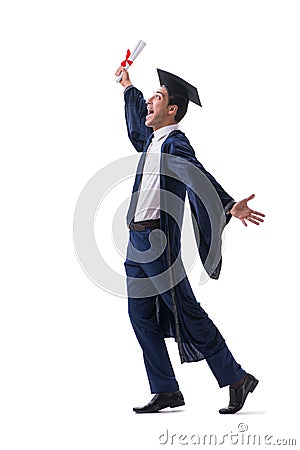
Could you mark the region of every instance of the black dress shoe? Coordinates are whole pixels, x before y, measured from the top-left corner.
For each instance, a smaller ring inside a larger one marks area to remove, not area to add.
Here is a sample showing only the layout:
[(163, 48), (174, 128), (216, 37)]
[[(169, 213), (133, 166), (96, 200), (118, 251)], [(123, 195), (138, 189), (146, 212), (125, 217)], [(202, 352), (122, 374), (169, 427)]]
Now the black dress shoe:
[(182, 394), (179, 390), (178, 392), (160, 393), (155, 394), (151, 401), (146, 405), (142, 407), (133, 407), (133, 411), (137, 413), (152, 413), (157, 412), (162, 409), (169, 408), (167, 407), (173, 408), (185, 405), (184, 399)]
[(230, 400), (228, 408), (223, 408), (219, 410), (219, 414), (233, 414), (241, 410), (249, 393), (254, 391), (259, 381), (252, 375), (247, 374), (243, 383), (238, 388), (234, 388), (230, 387), (229, 389), (230, 395)]

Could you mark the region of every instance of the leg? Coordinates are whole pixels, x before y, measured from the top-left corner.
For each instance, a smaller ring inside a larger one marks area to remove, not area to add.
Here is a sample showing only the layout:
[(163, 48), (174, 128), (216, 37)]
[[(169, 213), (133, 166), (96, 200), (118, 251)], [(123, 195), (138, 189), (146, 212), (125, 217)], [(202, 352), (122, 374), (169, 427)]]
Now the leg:
[[(197, 348), (198, 352), (203, 355), (202, 359), (205, 358), (220, 387), (233, 384), (240, 381), (246, 374), (241, 365), (237, 363), (232, 355), (218, 329), (205, 311), (196, 300), (193, 292), (187, 277), (185, 277), (178, 285), (177, 291), (182, 307), (180, 311), (183, 323), (186, 327), (188, 335), (187, 336)], [(161, 298), (171, 311), (172, 309), (172, 301), (171, 292), (168, 291), (161, 294)], [(148, 277), (153, 276), (153, 273), (150, 273), (151, 267), (146, 269)], [(188, 341), (185, 345), (189, 345)]]
[(240, 381), (247, 374), (242, 368), (235, 360), (232, 354), (228, 348), (226, 343), (222, 350), (221, 350), (214, 355), (206, 359), (207, 362), (220, 387), (222, 387), (233, 384)]
[[(147, 288), (149, 285), (149, 280), (144, 270), (139, 263), (132, 261), (127, 257), (125, 264), (125, 268), (127, 276), (128, 306), (129, 316), (135, 333), (143, 352), (144, 361), (150, 387), (152, 393), (175, 392), (179, 389), (167, 350), (163, 334), (156, 316), (156, 296), (147, 296)], [(135, 239), (135, 245), (141, 251), (147, 250), (144, 247), (147, 240), (143, 239), (142, 232), (135, 232), (136, 236), (130, 236)], [(146, 280), (141, 283), (142, 279)]]
[(150, 386), (151, 393), (175, 392), (179, 389), (167, 350), (164, 338), (161, 330), (157, 321), (156, 315), (155, 296), (142, 299), (129, 298), (129, 316), (135, 333), (139, 343), (143, 351), (144, 362)]

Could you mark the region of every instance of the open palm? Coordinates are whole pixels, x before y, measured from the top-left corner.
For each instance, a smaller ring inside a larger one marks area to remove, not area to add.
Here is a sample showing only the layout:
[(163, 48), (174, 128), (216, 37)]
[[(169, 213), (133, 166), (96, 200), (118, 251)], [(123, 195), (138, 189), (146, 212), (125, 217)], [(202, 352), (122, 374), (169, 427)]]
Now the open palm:
[(264, 214), (257, 211), (255, 211), (248, 207), (248, 201), (252, 200), (255, 196), (253, 193), (252, 195), (234, 204), (235, 205), (231, 208), (230, 213), (235, 217), (241, 220), (244, 225), (247, 226), (246, 220), (254, 224), (258, 225), (262, 222), (264, 222), (265, 221), (261, 218), (266, 216)]

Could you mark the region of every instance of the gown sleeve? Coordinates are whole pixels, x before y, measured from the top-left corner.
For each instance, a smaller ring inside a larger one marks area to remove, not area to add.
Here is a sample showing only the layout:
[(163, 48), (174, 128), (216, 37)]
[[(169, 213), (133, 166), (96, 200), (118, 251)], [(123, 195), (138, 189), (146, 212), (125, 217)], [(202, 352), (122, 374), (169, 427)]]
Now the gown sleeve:
[[(207, 171), (197, 158), (193, 149), (191, 146), (184, 142), (177, 141), (174, 141), (174, 143), (171, 154), (183, 158), (187, 161), (192, 164), (193, 167), (196, 167), (201, 170), (201, 171), (209, 181), (214, 188), (223, 206), (225, 213), (231, 209), (235, 202), (235, 201), (224, 189), (211, 173)], [(192, 195), (191, 187), (187, 186), (187, 190), (189, 197)], [(229, 220), (231, 216), (230, 214), (227, 214)], [(186, 168), (190, 167), (187, 164)]]
[(124, 92), (125, 108), (125, 116), (128, 135), (131, 142), (135, 148), (138, 152), (142, 152), (149, 137), (152, 133), (152, 128), (145, 126), (145, 120), (147, 113), (147, 105), (142, 93), (138, 89), (133, 86), (129, 86)]
[(180, 177), (186, 186), (186, 190), (188, 195), (191, 210), (195, 236), (200, 257), (208, 275), (212, 278), (217, 279), (220, 273), (222, 261), (221, 251), (222, 233), (224, 228), (231, 218), (231, 214), (227, 213), (233, 205), (235, 201), (223, 188), (217, 181), (204, 167), (198, 160), (193, 149), (186, 138), (182, 138), (178, 137), (171, 142), (170, 154), (177, 156), (170, 162), (177, 177)]

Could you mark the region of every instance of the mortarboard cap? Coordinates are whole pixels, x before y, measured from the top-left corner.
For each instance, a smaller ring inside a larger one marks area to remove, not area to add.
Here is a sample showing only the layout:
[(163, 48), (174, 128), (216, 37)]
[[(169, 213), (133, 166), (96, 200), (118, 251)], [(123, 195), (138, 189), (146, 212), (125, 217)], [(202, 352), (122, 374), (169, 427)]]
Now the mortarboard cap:
[(168, 91), (169, 95), (178, 95), (185, 98), (187, 101), (191, 101), (197, 105), (202, 106), (200, 100), (198, 92), (196, 88), (189, 83), (179, 77), (175, 75), (160, 69), (157, 69), (158, 75), (161, 85), (164, 85)]

